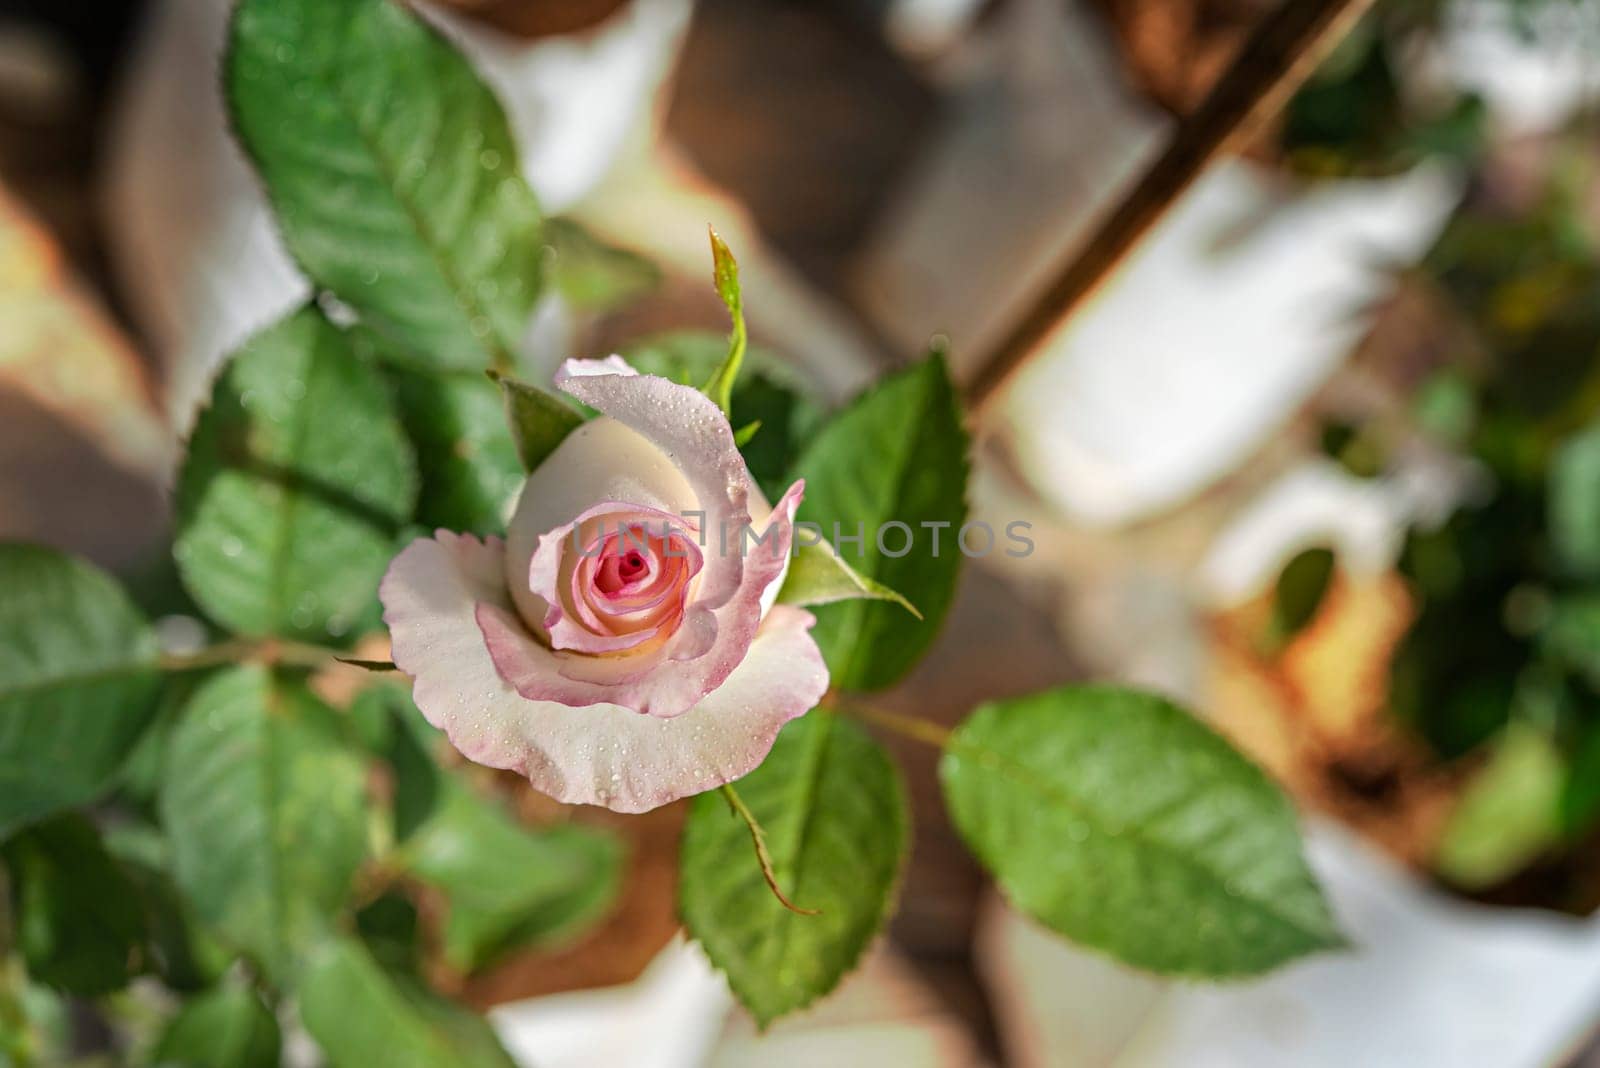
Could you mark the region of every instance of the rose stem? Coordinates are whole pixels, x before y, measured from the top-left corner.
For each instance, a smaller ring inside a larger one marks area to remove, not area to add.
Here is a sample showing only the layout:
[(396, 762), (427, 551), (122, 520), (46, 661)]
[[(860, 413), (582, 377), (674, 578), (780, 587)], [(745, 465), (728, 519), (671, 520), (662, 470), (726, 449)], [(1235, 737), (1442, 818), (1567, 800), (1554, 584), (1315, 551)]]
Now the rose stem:
[(829, 705), (837, 711), (940, 749), (947, 748), (951, 737), (951, 731), (932, 722), (864, 705), (844, 704), (835, 700)]
[(1373, 0), (1286, 0), (1261, 20), (1199, 106), (1183, 120), (1166, 148), (1080, 247), (1062, 261), (1049, 281), (1003, 338), (985, 355), (966, 392), (971, 411), (980, 411), (1070, 318), (1075, 311), (1216, 157), (1241, 147), (1285, 106), (1292, 95), (1370, 6)]
[[(301, 667), (324, 667), (331, 661), (341, 661), (340, 651), (300, 642), (270, 639), (230, 639), (190, 654), (167, 654), (159, 658), (158, 666), (162, 671), (179, 672), (251, 660)], [(358, 661), (351, 666), (367, 667), (381, 663)], [(373, 666), (368, 670), (386, 670), (381, 666)]]

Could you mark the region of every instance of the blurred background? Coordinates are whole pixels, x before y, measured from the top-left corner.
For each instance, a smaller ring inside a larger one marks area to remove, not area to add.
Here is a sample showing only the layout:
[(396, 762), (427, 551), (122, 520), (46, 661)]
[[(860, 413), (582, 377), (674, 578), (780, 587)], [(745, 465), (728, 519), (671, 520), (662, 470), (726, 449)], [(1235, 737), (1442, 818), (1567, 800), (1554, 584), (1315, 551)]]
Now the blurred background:
[[(1036, 553), (971, 565), (939, 648), (888, 700), (900, 710), (952, 723), (981, 700), (1087, 676), (1132, 681), (1180, 696), (1251, 752), (1304, 806), (1315, 866), (1355, 947), (1249, 985), (1214, 988), (1154, 980), (1073, 949), (1006, 909), (944, 822), (930, 753), (889, 737), (916, 794), (916, 840), (898, 918), (862, 970), (823, 1004), (758, 1036), (701, 958), (677, 939), (672, 897), (679, 807), (606, 823), (631, 844), (624, 896), (609, 921), (577, 942), (466, 973), (436, 968), (436, 985), (492, 1012), (508, 1044), (543, 1065), (1600, 1065), (1600, 446), (1600, 3), (1595, 0), (1379, 0), (1280, 112), (1184, 191), (1094, 295), (1029, 348), (1027, 366), (978, 412), (974, 518), (1033, 523)], [(941, 337), (966, 383), (1205, 98), (1274, 0), (440, 0), (421, 9), (470, 54), (504, 100), (543, 206), (602, 242), (594, 286), (549, 297), (523, 347), (530, 375), (665, 331), (725, 327), (708, 275), (704, 227), (713, 222), (740, 256), (755, 340), (832, 404)], [(0, 0), (0, 537), (49, 541), (127, 575), (159, 614), (168, 589), (168, 494), (178, 444), (222, 354), (306, 295), (224, 124), (215, 69), (228, 6), (220, 0)], [(509, 781), (502, 788), (528, 821), (563, 818)]]

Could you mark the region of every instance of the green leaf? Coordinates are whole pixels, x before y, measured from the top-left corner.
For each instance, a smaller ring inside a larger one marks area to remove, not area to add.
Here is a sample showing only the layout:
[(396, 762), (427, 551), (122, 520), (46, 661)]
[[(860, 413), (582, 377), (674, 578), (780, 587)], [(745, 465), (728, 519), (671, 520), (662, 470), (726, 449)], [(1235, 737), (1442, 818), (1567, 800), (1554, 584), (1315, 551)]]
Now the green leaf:
[(411, 513), (417, 489), (414, 460), (382, 378), (354, 355), (349, 339), (310, 306), (251, 339), (233, 359), (215, 385), (211, 405), (200, 414), (177, 485), (178, 534), (175, 552), (185, 584), (210, 616), (239, 633), (323, 640), (342, 637), (363, 620), (376, 617), (375, 589), (393, 553), (396, 535)]
[(341, 910), (366, 848), (365, 766), (340, 742), (335, 714), (300, 684), (272, 676), (264, 668), (235, 667), (215, 677), (194, 696), (173, 736), (160, 812), (172, 841), (175, 878), (199, 916), (234, 944), (254, 954), (279, 980), (291, 974), (304, 952), (326, 937), (331, 919)]
[(552, 218), (546, 221), (543, 237), (549, 250), (546, 266), (552, 284), (569, 305), (577, 309), (604, 313), (617, 309), (656, 289), (661, 281), (661, 272), (654, 263), (636, 253), (605, 243), (575, 221), (564, 218)]
[(107, 789), (156, 709), (160, 683), (155, 635), (117, 584), (100, 570), (52, 550), (20, 544), (0, 544), (0, 677), (0, 835), (27, 822), (94, 799)]
[(505, 418), (501, 391), (481, 374), (431, 374), (398, 370), (392, 372), (404, 424), (416, 451), (422, 481), (415, 519), (426, 528), (500, 535), (525, 476), (516, 446)]
[(908, 839), (908, 804), (898, 772), (879, 746), (855, 724), (818, 709), (784, 727), (765, 763), (738, 783), (739, 793), (764, 829), (776, 880), (796, 906), (818, 912), (804, 916), (785, 909), (765, 883), (746, 824), (732, 814), (720, 795), (712, 791), (694, 799), (681, 846), (679, 908), (686, 928), (728, 978), (730, 987), (761, 1025), (807, 1005), (834, 988), (856, 963), (890, 913)]
[(299, 991), (300, 1014), (306, 1028), (324, 1052), (332, 1068), (515, 1068), (484, 1019), (438, 997), (413, 980), (385, 973), (359, 942), (343, 937), (326, 944), (308, 969)]
[(79, 1032), (69, 999), (43, 986), (28, 981), (19, 961), (13, 956), (0, 961), (0, 1064), (10, 1068), (69, 1065), (70, 1051)]
[(442, 942), (445, 961), (459, 970), (473, 971), (493, 963), (512, 949), (567, 939), (605, 914), (620, 891), (622, 853), (615, 838), (570, 824), (537, 831), (519, 825), (493, 801), (475, 794), (461, 782), (446, 777), (438, 809), (405, 844), (402, 863), (411, 874), (444, 892), (448, 902)]
[(424, 961), (421, 921), (416, 906), (404, 892), (391, 889), (361, 908), (356, 915), (356, 929), (373, 958), (388, 972), (412, 975), (420, 975)]
[(1592, 689), (1600, 692), (1600, 592), (1568, 594), (1554, 598), (1550, 605), (1549, 614), (1536, 640), (1539, 650), (1569, 670), (1583, 677)]
[(1566, 777), (1565, 763), (1544, 731), (1515, 722), (1502, 733), (1485, 764), (1467, 786), (1450, 815), (1433, 860), (1439, 875), (1465, 889), (1485, 889), (1516, 873), (1559, 840), (1562, 792)]
[(1556, 557), (1568, 573), (1585, 578), (1600, 578), (1600, 425), (1596, 425), (1565, 441), (1552, 461), (1549, 471), (1549, 533)]
[(912, 604), (895, 591), (858, 573), (839, 557), (827, 541), (814, 543), (802, 542), (797, 547), (778, 599), (781, 603), (800, 605), (819, 605), (854, 599), (869, 599), (890, 601), (899, 605), (920, 621), (922, 615)]
[(1301, 631), (1314, 619), (1330, 585), (1334, 571), (1335, 557), (1330, 548), (1314, 547), (1302, 551), (1290, 560), (1279, 575), (1275, 588), (1271, 628), (1272, 636), (1277, 642), (1286, 642)]
[[(792, 466), (801, 444), (822, 420), (822, 405), (808, 389), (808, 384), (774, 352), (753, 346), (746, 355), (748, 370), (740, 375), (733, 389), (732, 406), (736, 426), (759, 424), (759, 432), (739, 445), (750, 471), (769, 500), (778, 498), (787, 487)], [(640, 373), (658, 375), (683, 385), (697, 386), (711, 377), (726, 354), (727, 342), (723, 337), (703, 331), (676, 331), (648, 337), (623, 350), (624, 359)]]
[(467, 972), (486, 967), (514, 948), (565, 940), (601, 917), (614, 902), (620, 888), (623, 855), (618, 842), (608, 834), (573, 825), (541, 830), (522, 825), (494, 800), (478, 793), (464, 780), (436, 764), (433, 755), (443, 737), (418, 712), (403, 688), (387, 684), (367, 690), (357, 704), (381, 704), (391, 721), (382, 751), (394, 773), (395, 862), (410, 874), (444, 893), (447, 902), (442, 941), (445, 960), (453, 967)]
[[(798, 461), (795, 475), (806, 478), (806, 494), (797, 519), (818, 525), (822, 537), (862, 576), (899, 593), (921, 610), (926, 622), (908, 622), (900, 606), (860, 600), (819, 607), (814, 634), (827, 660), (835, 687), (850, 690), (875, 690), (891, 685), (909, 671), (935, 638), (952, 601), (962, 561), (958, 535), (966, 517), (967, 437), (943, 356), (937, 352), (922, 363), (883, 380), (822, 428)], [(973, 552), (986, 548), (982, 534), (973, 534)], [(845, 540), (863, 533), (861, 547)]]
[(1571, 757), (1560, 800), (1561, 828), (1569, 838), (1579, 838), (1591, 829), (1600, 817), (1600, 724), (1591, 724), (1581, 737)]
[(1160, 973), (1215, 977), (1257, 974), (1307, 953), (1341, 946), (1341, 937), (1302, 855), (1293, 809), (1279, 790), (1220, 737), (1173, 704), (1152, 695), (1101, 687), (1070, 687), (982, 706), (951, 736), (939, 771), (955, 827), (1015, 906), (1060, 934), (1135, 966)]
[[(394, 842), (404, 843), (436, 814), (448, 787), (449, 774), (434, 761), (433, 748), (437, 743), (438, 731), (424, 720), (406, 691), (399, 685), (373, 686), (360, 695), (351, 708), (352, 717), (363, 721), (381, 718), (383, 725), (372, 748), (388, 762), (393, 777), (392, 808)], [(364, 733), (375, 734), (369, 727)]]
[(118, 848), (114, 836), (107, 844), (123, 864), (125, 872), (136, 888), (149, 934), (147, 948), (150, 954), (150, 968), (170, 990), (182, 993), (198, 991), (215, 983), (236, 958), (193, 919), (191, 907), (179, 892), (166, 872), (129, 857)]
[(233, 19), (224, 80), (236, 130), (260, 174), (291, 253), (314, 282), (331, 291), (374, 326), (438, 368), (508, 368), (537, 297), (543, 249), (538, 205), (519, 169), (518, 154), (499, 103), (462, 56), (433, 30), (392, 0), (242, 0)]
[(24, 831), (6, 845), (3, 858), (10, 872), (17, 943), (32, 978), (52, 987), (83, 996), (100, 996), (122, 988), (143, 966), (142, 950), (146, 929), (138, 891), (114, 858), (106, 851), (93, 824), (79, 815), (65, 815)]
[(281, 1038), (277, 1020), (253, 991), (239, 988), (219, 988), (188, 1001), (169, 1023), (154, 1048), (150, 1061), (165, 1068), (277, 1068), (280, 1062)]
[(540, 388), (492, 373), (491, 377), (503, 394), (506, 421), (523, 467), (528, 472), (535, 470), (573, 430), (582, 424), (583, 418), (571, 404)]
[(737, 263), (729, 248), (714, 230), (709, 230), (709, 236), (713, 259), (713, 280), (715, 289), (728, 311), (732, 321), (727, 355), (703, 387), (703, 392), (717, 403), (723, 412), (731, 418), (733, 390), (740, 373), (748, 342)]

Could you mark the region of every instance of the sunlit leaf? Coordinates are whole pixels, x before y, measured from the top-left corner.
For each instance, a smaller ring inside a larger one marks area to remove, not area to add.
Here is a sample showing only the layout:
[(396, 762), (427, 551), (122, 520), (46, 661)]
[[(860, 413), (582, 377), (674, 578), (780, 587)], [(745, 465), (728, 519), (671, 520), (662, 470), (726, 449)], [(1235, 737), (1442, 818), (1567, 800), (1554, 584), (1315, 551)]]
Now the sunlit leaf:
[(939, 769), (947, 803), (958, 831), (1017, 908), (1074, 941), (1155, 973), (1198, 976), (1234, 976), (1260, 973), (1307, 953), (1338, 947), (1343, 941), (1304, 859), (1292, 806), (1272, 782), (1218, 736), (1178, 707), (1156, 696), (1102, 687), (1070, 687), (982, 706), (953, 733)]

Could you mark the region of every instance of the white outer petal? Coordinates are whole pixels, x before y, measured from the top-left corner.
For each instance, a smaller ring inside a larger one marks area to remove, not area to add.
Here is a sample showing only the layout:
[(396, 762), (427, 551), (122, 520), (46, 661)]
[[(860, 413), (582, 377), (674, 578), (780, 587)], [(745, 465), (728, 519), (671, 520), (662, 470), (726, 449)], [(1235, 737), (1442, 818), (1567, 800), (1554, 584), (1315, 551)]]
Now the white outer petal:
[(522, 699), (497, 674), (473, 616), (476, 601), (510, 608), (503, 586), (501, 543), (440, 531), (435, 539), (417, 539), (395, 558), (380, 590), (397, 666), (414, 678), (414, 700), (427, 719), (445, 731), (456, 748), (474, 762), (521, 772), (535, 788), (563, 802), (597, 804), (622, 812), (640, 812), (720, 785), (752, 771), (765, 758), (781, 725), (812, 708), (827, 688), (827, 671), (809, 631), (811, 615), (789, 606), (774, 607), (741, 665), (694, 710), (669, 720), (640, 714), (609, 704), (580, 708)]

